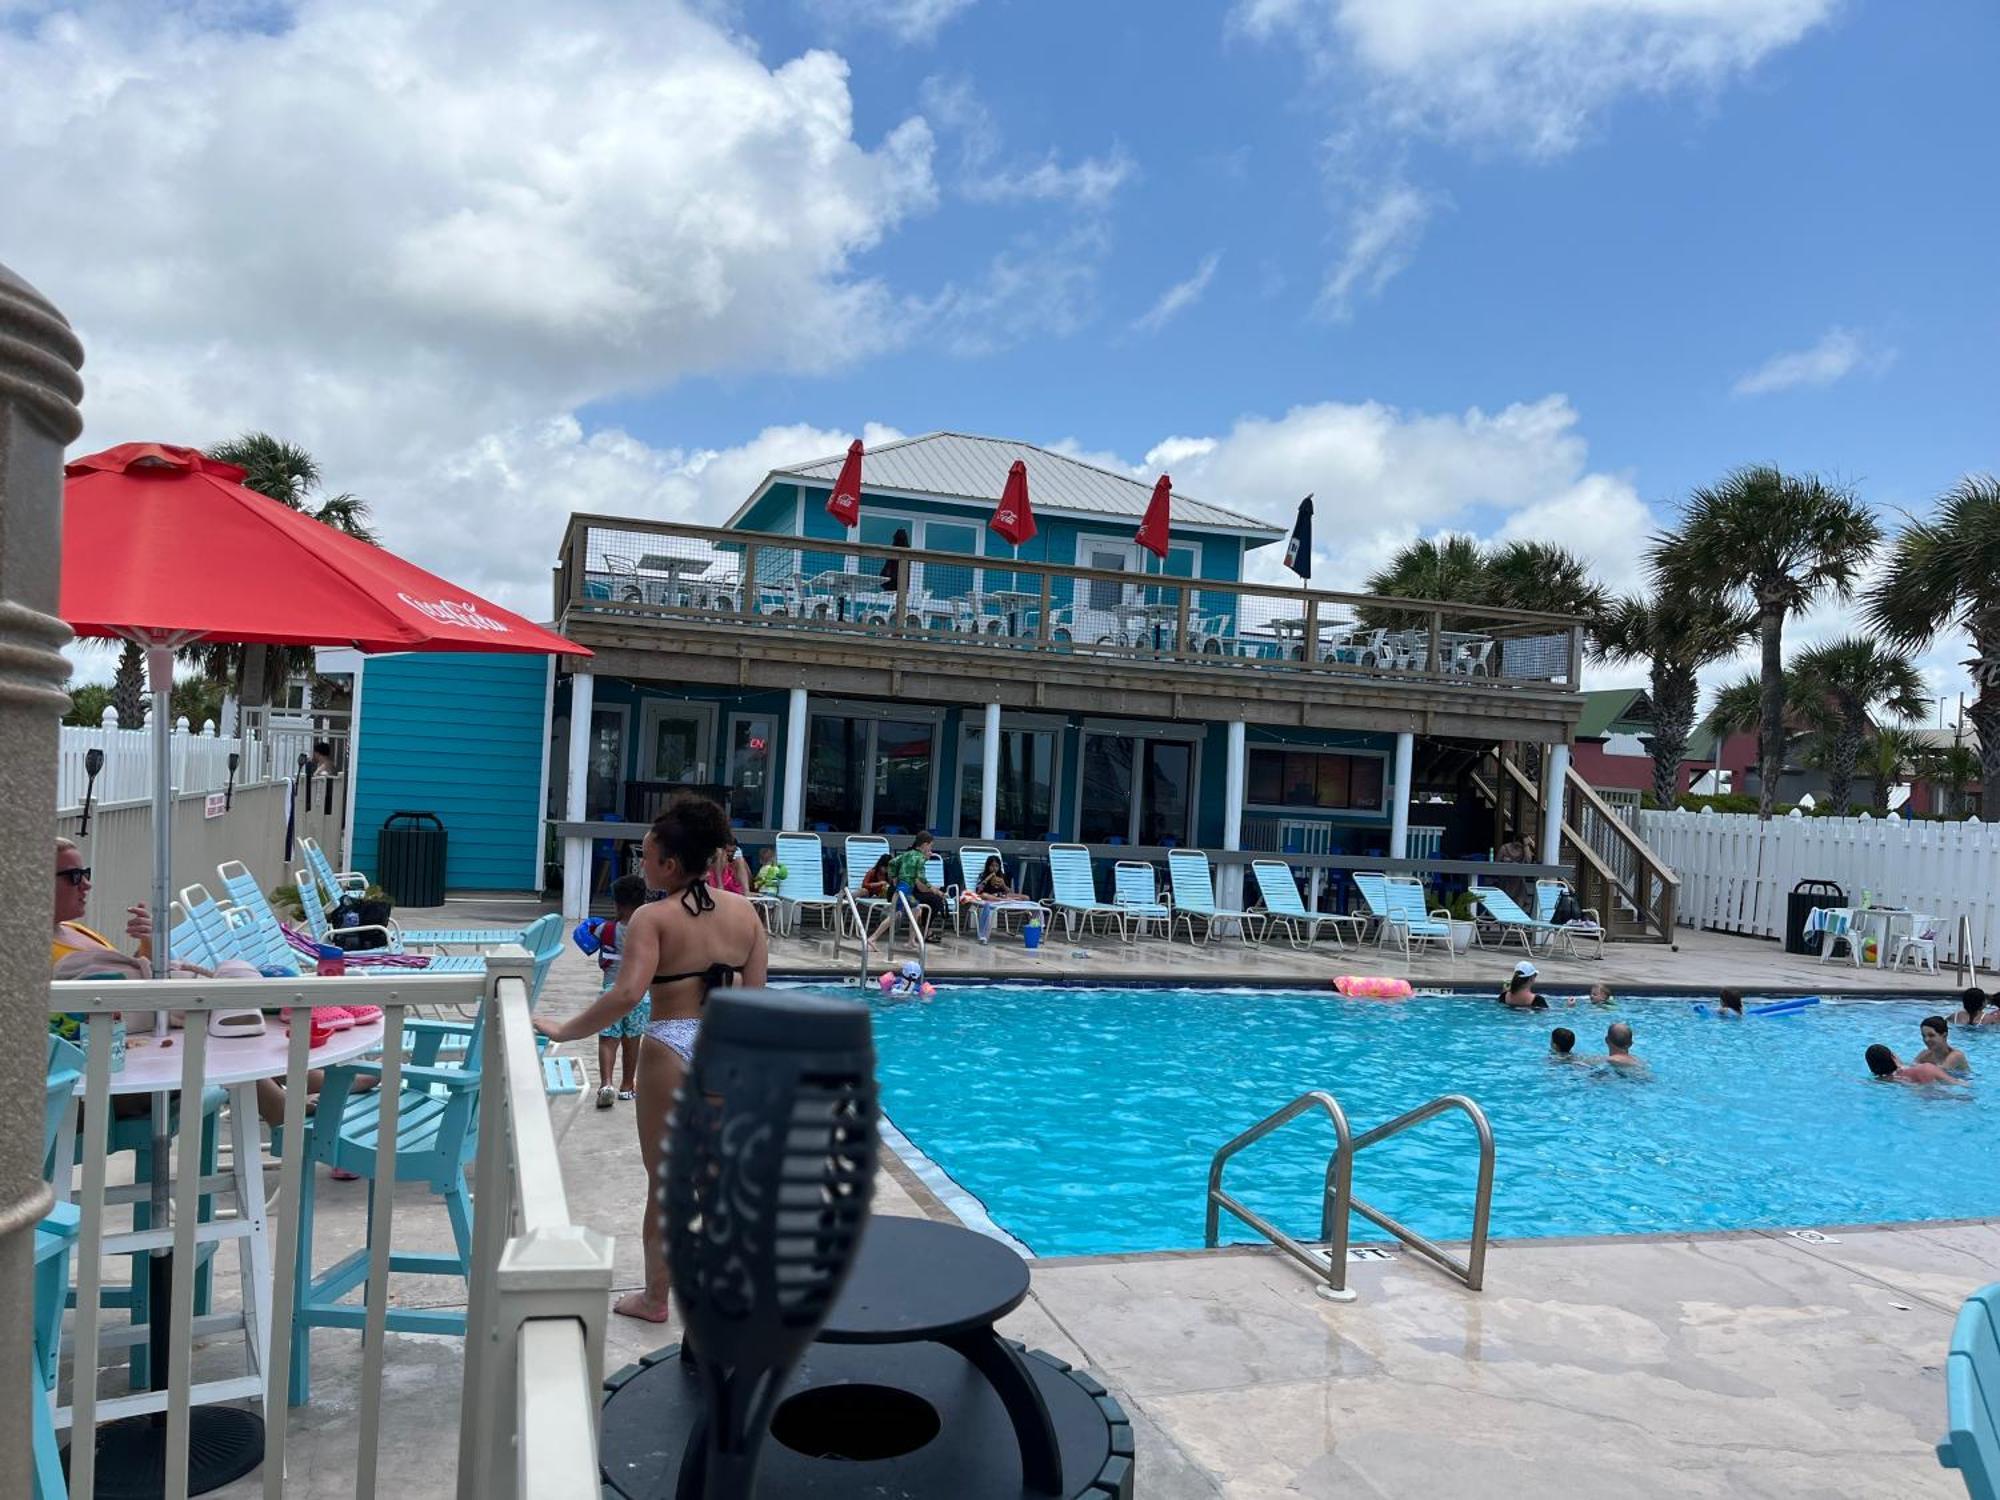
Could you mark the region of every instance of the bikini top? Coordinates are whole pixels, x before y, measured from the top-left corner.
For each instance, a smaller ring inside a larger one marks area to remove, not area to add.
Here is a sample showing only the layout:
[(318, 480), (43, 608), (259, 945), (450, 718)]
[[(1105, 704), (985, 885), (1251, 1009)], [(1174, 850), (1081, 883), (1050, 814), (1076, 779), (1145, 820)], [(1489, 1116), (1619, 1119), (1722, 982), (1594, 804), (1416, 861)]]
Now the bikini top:
[[(699, 970), (672, 974), (656, 973), (650, 982), (654, 985), (692, 979), (702, 979), (704, 994), (715, 987), (729, 987), (748, 964), (713, 963)], [(697, 880), (684, 889), (680, 897), (684, 910), (697, 917), (715, 908), (708, 884), (701, 880)]]

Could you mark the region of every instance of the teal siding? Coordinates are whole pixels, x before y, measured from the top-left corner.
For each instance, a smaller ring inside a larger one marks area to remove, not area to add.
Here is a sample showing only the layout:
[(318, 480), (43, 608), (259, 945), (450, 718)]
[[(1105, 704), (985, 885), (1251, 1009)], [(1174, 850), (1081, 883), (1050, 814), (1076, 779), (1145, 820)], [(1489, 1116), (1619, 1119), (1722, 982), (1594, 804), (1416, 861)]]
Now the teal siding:
[(541, 887), (539, 794), (548, 747), (544, 721), (548, 660), (540, 656), (474, 653), (419, 653), (371, 659), (362, 676), (353, 838), (355, 867), (372, 874), (377, 868), (377, 836), (384, 820), (397, 810), (435, 812), (448, 828), (447, 887), (453, 890), (537, 890)]

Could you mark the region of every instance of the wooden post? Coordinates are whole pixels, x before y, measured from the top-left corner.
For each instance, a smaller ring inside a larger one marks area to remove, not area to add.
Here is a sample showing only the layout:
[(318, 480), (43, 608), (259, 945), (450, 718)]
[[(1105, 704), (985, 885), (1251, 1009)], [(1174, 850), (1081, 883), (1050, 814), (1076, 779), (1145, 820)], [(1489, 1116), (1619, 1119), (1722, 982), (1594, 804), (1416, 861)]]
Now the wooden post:
[(1319, 622), (1319, 601), (1316, 595), (1308, 594), (1305, 598), (1302, 632), (1302, 662), (1309, 667), (1318, 663)]
[(1583, 656), (1584, 631), (1580, 624), (1571, 627), (1567, 667), (1567, 684), (1572, 691), (1579, 690), (1580, 686)]
[(897, 561), (895, 586), (892, 605), (892, 634), (901, 635), (904, 631), (904, 622), (908, 601), (911, 564), (906, 553)]
[(1435, 676), (1440, 670), (1440, 660), (1442, 611), (1437, 610), (1430, 611), (1429, 622), (1427, 662), (1426, 672)]
[(1180, 656), (1191, 654), (1189, 635), (1191, 592), (1191, 581), (1183, 580), (1178, 587), (1176, 613), (1173, 641), (1173, 655)]
[(739, 596), (739, 613), (748, 616), (756, 614), (756, 605), (759, 588), (757, 572), (760, 548), (752, 543), (745, 546), (742, 556)]
[(1052, 576), (1045, 571), (1041, 575), (1040, 603), (1038, 612), (1037, 635), (1037, 642), (1045, 646), (1050, 640), (1051, 624)]

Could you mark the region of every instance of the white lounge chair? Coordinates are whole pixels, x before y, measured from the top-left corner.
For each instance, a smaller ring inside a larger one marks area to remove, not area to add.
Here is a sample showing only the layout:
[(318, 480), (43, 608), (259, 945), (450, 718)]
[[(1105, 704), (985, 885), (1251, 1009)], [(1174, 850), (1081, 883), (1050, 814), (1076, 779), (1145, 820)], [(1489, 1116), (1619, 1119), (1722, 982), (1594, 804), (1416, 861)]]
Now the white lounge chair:
[(777, 889), (788, 930), (796, 930), (802, 912), (811, 911), (819, 913), (824, 924), (831, 930), (836, 924), (841, 898), (825, 889), (822, 839), (815, 833), (778, 833), (775, 841), (777, 862), (786, 872)]
[(1074, 940), (1080, 926), (1087, 932), (1097, 924), (1116, 922), (1122, 939), (1130, 942), (1129, 914), (1122, 906), (1098, 902), (1088, 849), (1082, 844), (1050, 844), (1048, 848), (1053, 895), (1051, 906), (1054, 913), (1064, 917), (1070, 938)]
[(1422, 883), (1409, 876), (1392, 876), (1377, 872), (1356, 872), (1352, 878), (1371, 914), (1378, 922), (1377, 945), (1382, 947), (1394, 936), (1407, 961), (1416, 947), (1426, 945), (1441, 947), (1449, 960), (1455, 963), (1449, 912), (1442, 909), (1427, 911)]
[(1151, 864), (1143, 861), (1118, 861), (1114, 867), (1114, 903), (1127, 911), (1136, 927), (1136, 935), (1143, 937), (1151, 924), (1158, 924), (1161, 934), (1170, 940), (1173, 914), (1171, 903), (1161, 900), (1157, 884), (1157, 872)]
[(1469, 893), (1484, 910), (1489, 920), (1498, 927), (1499, 933), (1495, 946), (1503, 949), (1510, 938), (1517, 940), (1524, 951), (1548, 953), (1563, 937), (1563, 928), (1555, 923), (1537, 920), (1522, 909), (1510, 894), (1498, 888), (1474, 884), (1469, 887)]
[(1361, 918), (1343, 914), (1312, 912), (1305, 907), (1290, 867), (1280, 860), (1255, 860), (1251, 864), (1267, 917), (1266, 937), (1272, 930), (1283, 928), (1293, 948), (1310, 947), (1322, 927), (1331, 929), (1336, 947), (1343, 948), (1341, 926), (1352, 925), (1358, 943), (1363, 922)]
[(1198, 941), (1206, 944), (1220, 925), (1233, 925), (1243, 943), (1262, 942), (1264, 921), (1260, 914), (1224, 908), (1217, 906), (1208, 857), (1204, 851), (1175, 849), (1167, 854), (1174, 911), (1169, 937), (1185, 922), (1192, 944)]
[(1550, 877), (1536, 880), (1536, 905), (1535, 916), (1538, 921), (1553, 923), (1561, 929), (1561, 939), (1573, 956), (1581, 958), (1580, 943), (1594, 943), (1598, 960), (1603, 959), (1606, 934), (1600, 913), (1595, 909), (1578, 907), (1579, 917), (1563, 922), (1556, 922), (1554, 915), (1564, 894), (1574, 897), (1574, 890), (1566, 880)]
[(1045, 903), (1024, 897), (1001, 901), (965, 900), (975, 890), (989, 859), (1001, 858), (998, 850), (990, 846), (962, 845), (957, 855), (961, 876), (961, 886), (947, 889), (948, 900), (955, 895), (958, 900), (957, 911), (961, 923), (968, 914), (976, 916), (981, 910), (990, 911), (994, 922), (1004, 929), (1007, 916), (1025, 919), (1030, 916), (1047, 917), (1048, 909)]
[(887, 838), (875, 835), (847, 835), (844, 841), (845, 886), (859, 910), (864, 923), (872, 926), (877, 915), (891, 906), (889, 898), (863, 895), (862, 884), (867, 874), (881, 858), (891, 852)]

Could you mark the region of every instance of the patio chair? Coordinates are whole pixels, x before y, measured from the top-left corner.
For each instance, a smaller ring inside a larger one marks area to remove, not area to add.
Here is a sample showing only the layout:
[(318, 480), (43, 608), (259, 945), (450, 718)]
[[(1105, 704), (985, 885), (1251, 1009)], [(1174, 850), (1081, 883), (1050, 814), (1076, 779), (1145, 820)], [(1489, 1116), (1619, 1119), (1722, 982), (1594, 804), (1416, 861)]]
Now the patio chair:
[[(1548, 952), (1563, 937), (1564, 929), (1556, 924), (1536, 919), (1523, 910), (1510, 894), (1498, 888), (1473, 884), (1467, 890), (1483, 909), (1490, 922), (1497, 925), (1499, 935), (1493, 946), (1503, 949), (1510, 938), (1517, 940), (1525, 952)], [(1483, 947), (1486, 941), (1482, 931), (1479, 938)]]
[(1392, 876), (1377, 872), (1355, 872), (1351, 879), (1373, 918), (1378, 922), (1377, 946), (1385, 946), (1393, 936), (1408, 961), (1417, 946), (1439, 946), (1455, 965), (1449, 913), (1442, 909), (1427, 911), (1422, 883), (1409, 876)]
[[(76, 1205), (59, 1200), (35, 1227), (33, 1254), (33, 1362), (31, 1446), (36, 1500), (63, 1500), (68, 1494), (54, 1427), (53, 1406), (58, 1381), (61, 1326), (68, 1290), (70, 1254), (78, 1233), (80, 1215)], [(72, 1098), (81, 1081), (80, 1059), (75, 1049), (60, 1043), (50, 1048), (44, 1120), (44, 1161), (51, 1164), (57, 1159), (56, 1144), (70, 1115)]]
[(1089, 852), (1083, 844), (1051, 843), (1048, 849), (1053, 898), (1050, 904), (1052, 911), (1064, 918), (1068, 935), (1073, 942), (1080, 926), (1086, 933), (1115, 921), (1122, 939), (1131, 942), (1130, 913), (1123, 907), (1098, 901)]
[(1191, 942), (1209, 942), (1220, 925), (1235, 925), (1238, 937), (1246, 944), (1263, 941), (1264, 921), (1260, 914), (1217, 907), (1208, 855), (1202, 850), (1170, 849), (1167, 857), (1174, 912), (1168, 938), (1185, 922)]
[(889, 909), (892, 904), (889, 898), (867, 896), (862, 893), (862, 883), (869, 870), (885, 855), (891, 852), (887, 838), (876, 835), (847, 835), (844, 841), (844, 878), (846, 887), (860, 913), (864, 926), (871, 926), (880, 912)]
[[(393, 922), (387, 925), (398, 938), (393, 951), (444, 946), (531, 946), (525, 942), (526, 928), (492, 927), (453, 929), (431, 928), (403, 929)], [(299, 839), (299, 848), (318, 887), (314, 893), (323, 911), (348, 896), (362, 896), (371, 884), (361, 872), (336, 872), (317, 841), (308, 837)], [(313, 905), (307, 901), (308, 879), (299, 878), (298, 886), (310, 928), (319, 924), (313, 917)]]
[(1580, 943), (1595, 942), (1597, 959), (1603, 960), (1606, 934), (1600, 913), (1595, 909), (1578, 906), (1576, 919), (1555, 923), (1555, 914), (1564, 895), (1575, 896), (1574, 890), (1568, 881), (1552, 877), (1544, 877), (1536, 880), (1536, 920), (1553, 923), (1561, 929), (1563, 941), (1573, 956), (1582, 957), (1579, 947)]
[[(300, 975), (306, 971), (307, 949), (319, 946), (303, 929), (287, 929), (269, 904), (251, 871), (240, 861), (227, 861), (216, 868), (231, 902), (223, 930), (234, 936), (236, 955), (262, 969)], [(484, 959), (470, 955), (408, 955), (391, 953), (376, 958), (375, 963), (418, 968), (430, 973), (483, 973)], [(192, 893), (201, 890), (197, 885), (182, 892), (182, 905), (193, 919)], [(206, 934), (216, 931), (212, 926), (202, 929)], [(355, 956), (367, 960), (371, 956), (363, 953)]]
[(1114, 867), (1114, 902), (1129, 913), (1138, 937), (1144, 937), (1149, 926), (1157, 923), (1163, 936), (1171, 940), (1173, 913), (1171, 903), (1161, 900), (1155, 867), (1144, 861), (1118, 861)]
[(1819, 963), (1824, 964), (1832, 957), (1836, 944), (1846, 944), (1849, 961), (1855, 968), (1862, 965), (1862, 936), (1854, 930), (1854, 916), (1851, 908), (1825, 908), (1821, 912)]
[(1935, 1449), (1940, 1466), (1959, 1471), (1971, 1500), (2000, 1500), (2000, 1282), (1975, 1291), (1962, 1305), (1955, 1324), (1945, 1365), (1948, 1433)]
[(1310, 947), (1323, 926), (1332, 931), (1336, 948), (1346, 947), (1341, 935), (1341, 926), (1352, 925), (1358, 943), (1363, 920), (1350, 915), (1309, 911), (1305, 906), (1290, 867), (1279, 860), (1254, 860), (1251, 865), (1266, 913), (1266, 937), (1275, 929), (1283, 928), (1293, 948)]
[(363, 895), (370, 884), (363, 874), (354, 871), (336, 872), (317, 840), (308, 836), (298, 839), (299, 847), (309, 869), (318, 880), (327, 902), (336, 903), (346, 895)]
[(841, 898), (826, 889), (822, 841), (817, 833), (779, 833), (775, 839), (777, 863), (787, 871), (776, 891), (782, 904), (784, 926), (796, 931), (802, 912), (817, 911), (828, 929), (835, 927)]
[(1900, 970), (1906, 958), (1912, 959), (1933, 975), (1938, 973), (1937, 954), (1937, 941), (1940, 929), (1940, 919), (1935, 914), (1912, 913), (1908, 930), (1893, 944), (1891, 967)]
[(1047, 917), (1048, 909), (1044, 903), (1024, 897), (1000, 902), (964, 901), (965, 894), (974, 891), (989, 858), (1000, 858), (999, 851), (991, 846), (962, 845), (957, 854), (962, 882), (957, 889), (959, 904), (957, 908), (961, 924), (966, 914), (976, 915), (982, 909), (991, 912), (994, 924), (1005, 930), (1005, 919), (1010, 916), (1024, 920), (1030, 917)]

